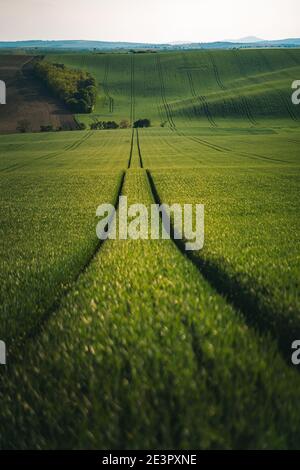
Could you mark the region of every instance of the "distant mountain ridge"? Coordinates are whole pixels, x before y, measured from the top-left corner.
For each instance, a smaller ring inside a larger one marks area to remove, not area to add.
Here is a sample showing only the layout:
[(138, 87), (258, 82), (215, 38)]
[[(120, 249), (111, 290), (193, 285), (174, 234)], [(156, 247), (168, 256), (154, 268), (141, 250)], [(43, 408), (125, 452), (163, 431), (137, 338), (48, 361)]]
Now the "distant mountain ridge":
[(16, 41), (0, 41), (0, 49), (28, 49), (49, 50), (53, 49), (68, 50), (97, 50), (101, 51), (110, 50), (118, 50), (154, 49), (156, 50), (167, 49), (171, 50), (176, 49), (197, 49), (201, 48), (208, 49), (225, 49), (253, 47), (300, 47), (300, 38), (292, 38), (277, 40), (263, 40), (253, 37), (240, 38), (237, 42), (225, 41), (219, 41), (204, 43), (188, 43), (179, 41), (175, 43), (163, 44), (140, 43), (122, 42), (91, 41), (89, 40), (52, 40), (48, 41), (40, 40)]
[(245, 44), (250, 43), (255, 43), (264, 41), (265, 40), (254, 36), (249, 36), (245, 37), (237, 39), (230, 39), (224, 42), (241, 43)]

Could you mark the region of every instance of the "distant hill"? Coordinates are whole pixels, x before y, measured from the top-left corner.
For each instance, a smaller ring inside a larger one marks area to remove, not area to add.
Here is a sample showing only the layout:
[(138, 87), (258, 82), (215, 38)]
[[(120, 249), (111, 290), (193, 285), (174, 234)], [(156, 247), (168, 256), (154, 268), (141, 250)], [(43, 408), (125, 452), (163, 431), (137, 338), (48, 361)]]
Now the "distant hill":
[(285, 46), (287, 45), (299, 47), (300, 45), (300, 38), (290, 38), (286, 39), (269, 41), (262, 41), (258, 44), (262, 44), (279, 45)]
[(0, 42), (0, 49), (14, 50), (15, 49), (29, 50), (33, 53), (33, 50), (41, 51), (46, 50), (94, 50), (98, 51), (113, 50), (127, 50), (150, 49), (158, 50), (189, 49), (197, 49), (201, 48), (210, 49), (223, 49), (253, 47), (300, 47), (300, 38), (293, 38), (269, 41), (267, 40), (260, 40), (254, 37), (246, 37), (234, 42), (230, 41), (220, 41), (204, 43), (191, 43), (179, 42), (168, 44), (161, 44), (141, 43), (119, 42), (92, 41), (82, 40), (62, 40), (48, 41), (36, 40), (8, 42), (4, 41)]
[(28, 41), (0, 42), (0, 48), (7, 48), (11, 49), (15, 48), (22, 49), (36, 48), (41, 49), (75, 49), (79, 50), (86, 49), (84, 50), (97, 49), (113, 49), (144, 48), (149, 46), (146, 44), (140, 43), (118, 42), (93, 41), (85, 40), (56, 40), (52, 41), (34, 40)]
[(246, 44), (248, 43), (252, 43), (261, 42), (265, 40), (258, 38), (254, 36), (248, 36), (238, 39), (230, 39), (225, 42), (240, 43)]

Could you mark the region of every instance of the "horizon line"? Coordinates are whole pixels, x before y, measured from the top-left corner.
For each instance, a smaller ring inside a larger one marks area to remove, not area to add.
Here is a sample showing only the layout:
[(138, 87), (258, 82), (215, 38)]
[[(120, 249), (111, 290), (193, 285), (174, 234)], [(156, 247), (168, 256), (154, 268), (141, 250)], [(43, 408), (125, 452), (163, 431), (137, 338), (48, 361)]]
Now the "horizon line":
[[(240, 38), (234, 39), (220, 39), (203, 41), (203, 40), (196, 41), (176, 40), (171, 40), (167, 42), (162, 42), (140, 41), (117, 40), (99, 39), (74, 39), (67, 38), (61, 39), (44, 39), (38, 38), (14, 39), (1, 39), (0, 37), (0, 42), (5, 43), (32, 42), (72, 42), (76, 41), (81, 42), (90, 42), (113, 43), (142, 44), (149, 45), (167, 45), (178, 44), (182, 43), (182, 45), (195, 44), (200, 44), (219, 43), (217, 42), (226, 43), (234, 43), (234, 42), (238, 43), (243, 40), (250, 36), (245, 36)], [(271, 39), (265, 38), (258, 38), (254, 42), (259, 42), (282, 41), (287, 40), (300, 39), (300, 36), (296, 37), (287, 37)], [(253, 41), (249, 41), (250, 43)], [(255, 38), (255, 36), (252, 37)]]

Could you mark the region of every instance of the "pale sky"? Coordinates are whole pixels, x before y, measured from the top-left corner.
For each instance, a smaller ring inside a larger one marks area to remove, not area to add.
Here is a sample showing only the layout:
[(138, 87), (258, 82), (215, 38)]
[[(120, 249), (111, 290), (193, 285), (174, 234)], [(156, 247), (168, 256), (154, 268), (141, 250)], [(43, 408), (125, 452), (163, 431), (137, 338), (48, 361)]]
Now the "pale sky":
[(175, 41), (204, 42), (236, 38), (252, 35), (265, 39), (280, 39), (290, 37), (300, 37), (300, 0), (0, 0), (0, 40), (4, 41), (38, 39), (84, 39), (110, 41), (119, 41), (165, 43)]

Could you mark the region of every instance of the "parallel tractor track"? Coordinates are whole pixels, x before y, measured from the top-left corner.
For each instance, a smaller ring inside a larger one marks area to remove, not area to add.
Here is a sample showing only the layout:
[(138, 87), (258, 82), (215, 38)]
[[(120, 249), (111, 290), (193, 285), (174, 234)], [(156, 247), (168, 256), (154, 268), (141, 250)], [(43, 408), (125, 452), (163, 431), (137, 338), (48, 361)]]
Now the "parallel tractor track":
[[(239, 95), (240, 101), (241, 99), (243, 109), (245, 114), (252, 125), (256, 125), (258, 123), (257, 122), (252, 113), (250, 105), (248, 99), (243, 95)], [(233, 54), (239, 70), (240, 76), (246, 78), (247, 76), (244, 66), (240, 58), (239, 53), (235, 50), (233, 50)]]
[[(277, 88), (272, 85), (270, 85), (277, 94), (288, 114), (291, 119), (296, 122), (298, 121), (298, 118), (294, 111), (293, 106), (280, 89)], [(263, 51), (264, 50), (259, 50), (258, 52), (260, 55), (261, 60), (265, 68), (270, 72), (274, 72), (274, 70), (271, 66), (266, 56)]]
[[(9, 360), (13, 362), (14, 358), (18, 356), (18, 353), (28, 341), (32, 341), (37, 338), (50, 318), (60, 309), (63, 301), (71, 291), (78, 280), (87, 270), (99, 252), (105, 242), (104, 240), (98, 240), (94, 249), (90, 255), (74, 277), (68, 283), (68, 287), (61, 296), (60, 298), (54, 300), (53, 304), (45, 311), (43, 315), (32, 329), (25, 335), (16, 342), (9, 355)], [(114, 203), (115, 209), (117, 211), (119, 204), (119, 199), (123, 191), (125, 176), (125, 172), (123, 172), (121, 176)], [(112, 214), (111, 218), (108, 222), (104, 230), (106, 232), (114, 215)]]
[(34, 162), (36, 161), (43, 160), (47, 160), (60, 156), (69, 151), (75, 150), (78, 148), (90, 138), (93, 134), (92, 132), (89, 132), (74, 142), (71, 143), (61, 150), (57, 152), (53, 152), (37, 157), (33, 159), (29, 162), (21, 164), (16, 163), (1, 169), (0, 168), (0, 172), (9, 172), (29, 166)]
[(135, 63), (134, 54), (132, 54), (131, 57), (131, 67), (130, 74), (131, 72), (130, 89), (130, 98), (131, 102), (130, 113), (130, 120), (131, 126), (133, 126), (135, 119)]
[(136, 129), (132, 128), (131, 139), (130, 151), (129, 156), (128, 165), (128, 169), (131, 168), (132, 159), (134, 147), (134, 134), (135, 130)]
[[(250, 106), (246, 97), (239, 94), (239, 98), (241, 102), (240, 109), (242, 115), (243, 113), (252, 125), (256, 125), (257, 123), (254, 118), (252, 114)], [(227, 90), (221, 79), (219, 71), (213, 54), (211, 51), (207, 51), (208, 56), (209, 56), (212, 67), (214, 73), (215, 79), (219, 87), (222, 91), (223, 91)], [(237, 114), (239, 114), (239, 110), (234, 101), (232, 99), (232, 104), (234, 109), (235, 109)], [(239, 66), (241, 65), (240, 63)]]
[[(206, 259), (193, 251), (186, 251), (184, 240), (175, 238), (175, 228), (171, 220), (170, 227), (170, 233), (171, 239), (183, 256), (193, 263), (202, 278), (204, 278), (217, 293), (226, 299), (227, 303), (242, 314), (249, 327), (257, 329), (262, 334), (271, 333), (278, 346), (283, 357), (290, 366), (290, 350), (286, 350), (287, 343), (290, 344), (287, 340), (287, 336), (291, 336), (296, 335), (296, 331), (291, 333), (285, 326), (280, 329), (270, 324), (270, 319), (274, 318), (274, 313), (266, 306), (260, 306), (256, 297), (255, 291), (251, 292), (237, 277), (232, 277), (223, 269), (219, 265), (217, 261)], [(148, 181), (155, 204), (161, 205), (163, 202), (160, 198), (159, 194), (150, 171), (146, 170)], [(161, 216), (161, 224), (163, 220)]]
[[(202, 95), (198, 95), (195, 90), (195, 88), (192, 74), (188, 67), (188, 66), (185, 54), (183, 52), (184, 67), (185, 65), (187, 77), (189, 82), (190, 89), (192, 97), (199, 101), (199, 102), (202, 107), (204, 114), (210, 123), (212, 127), (217, 127), (217, 125), (209, 109), (206, 96)], [(194, 105), (194, 112), (196, 116), (200, 114), (199, 113), (196, 107)]]
[(140, 167), (143, 168), (143, 162), (141, 150), (140, 144), (139, 133), (138, 129), (136, 129), (136, 140), (138, 153), (139, 159)]
[(212, 53), (208, 49), (207, 53), (209, 57), (213, 70), (216, 81), (220, 89), (224, 91), (226, 88), (222, 81), (220, 77), (219, 71), (215, 61), (215, 59)]
[(171, 107), (170, 106), (166, 99), (166, 94), (164, 81), (162, 68), (161, 64), (161, 60), (159, 54), (157, 54), (156, 59), (156, 65), (158, 73), (160, 85), (161, 97), (166, 117), (170, 127), (173, 130), (175, 130), (175, 124), (173, 119)]
[[(247, 324), (252, 328), (254, 325), (253, 312), (257, 312), (255, 315), (257, 321), (254, 326), (262, 333), (270, 332), (270, 320), (273, 316), (273, 313), (268, 311), (266, 306), (260, 308), (255, 293), (250, 292), (246, 285), (243, 285), (238, 278), (232, 277), (214, 261), (207, 259), (195, 252), (186, 251), (185, 246), (185, 240), (175, 238), (175, 228), (171, 220), (170, 227), (170, 234), (171, 240), (176, 246), (184, 258), (188, 259), (195, 266), (198, 271), (200, 276), (205, 279), (218, 294), (226, 298), (227, 302), (235, 309), (241, 312)], [(277, 343), (284, 359), (290, 361), (290, 355), (285, 351), (287, 329), (283, 328), (279, 335), (277, 333), (278, 329), (271, 329), (274, 339)], [(160, 197), (150, 170), (146, 168), (147, 181), (149, 185), (153, 200), (157, 205), (161, 206), (163, 202)], [(139, 137), (137, 132), (137, 143), (139, 151), (141, 166), (143, 169), (142, 154)], [(267, 310), (267, 315), (262, 314)], [(164, 223), (162, 216), (161, 223)]]
[(113, 113), (114, 111), (114, 101), (112, 97), (110, 96), (108, 84), (109, 67), (110, 65), (109, 57), (106, 57), (105, 64), (104, 76), (103, 81), (103, 87), (104, 93), (106, 97), (108, 103), (109, 113)]

